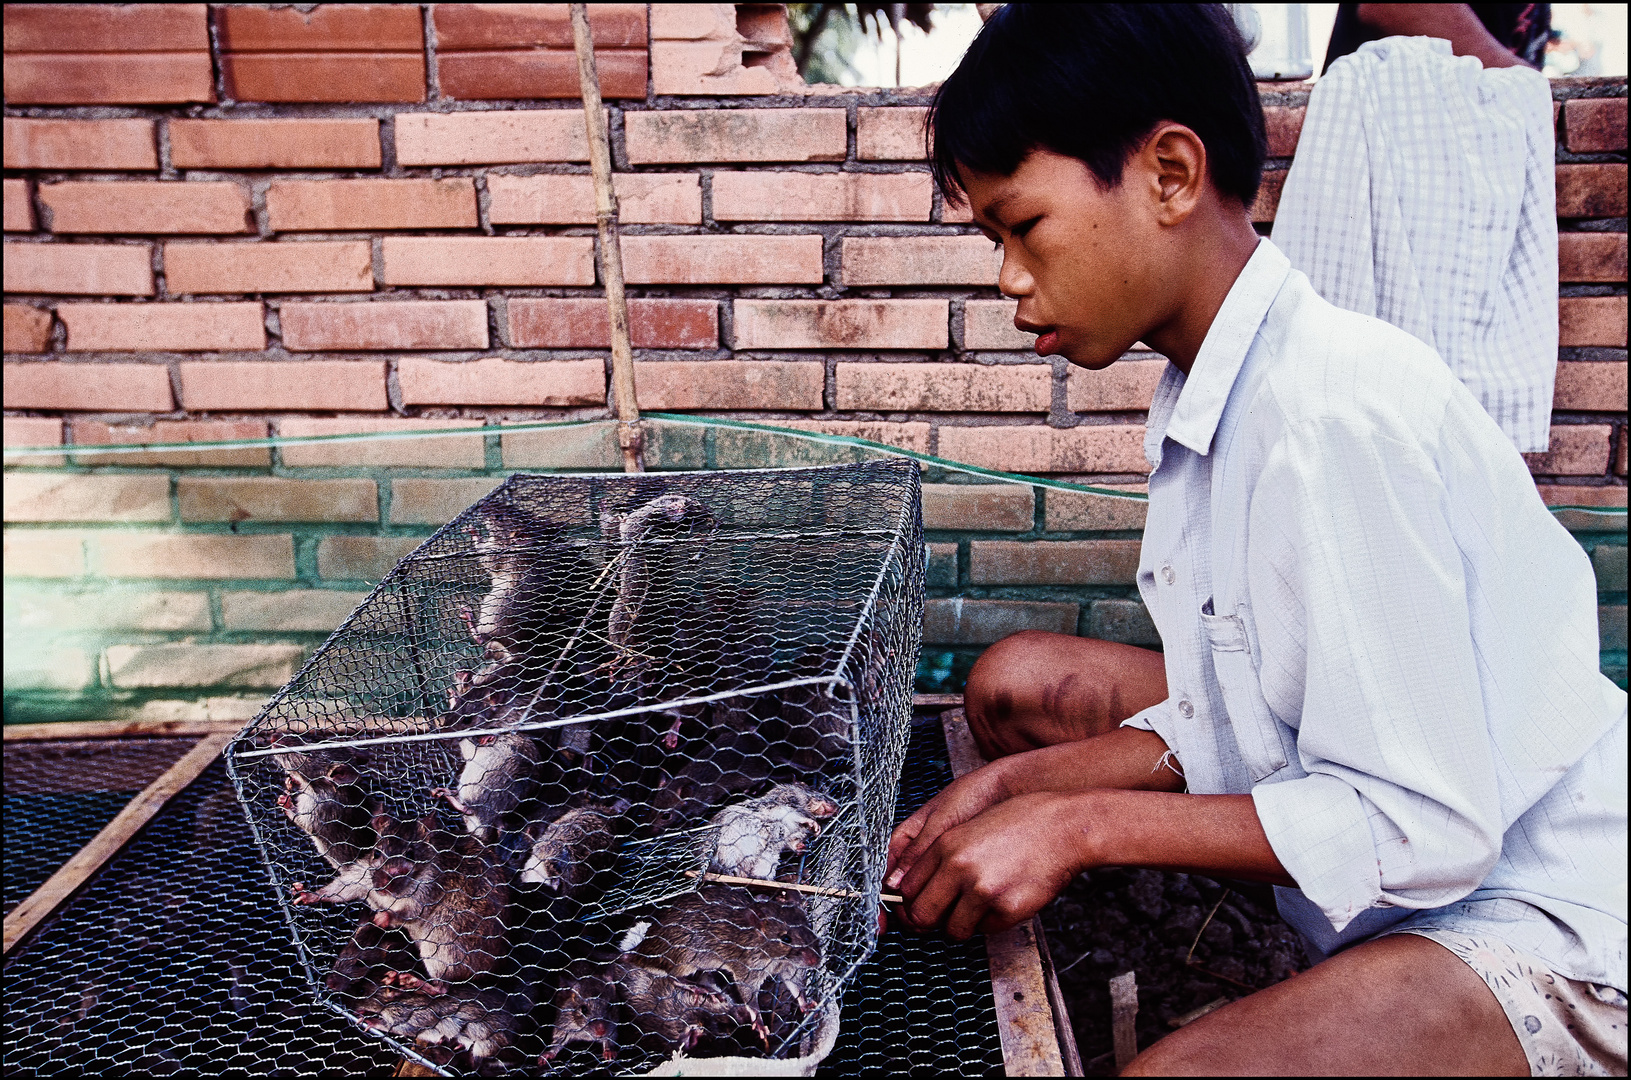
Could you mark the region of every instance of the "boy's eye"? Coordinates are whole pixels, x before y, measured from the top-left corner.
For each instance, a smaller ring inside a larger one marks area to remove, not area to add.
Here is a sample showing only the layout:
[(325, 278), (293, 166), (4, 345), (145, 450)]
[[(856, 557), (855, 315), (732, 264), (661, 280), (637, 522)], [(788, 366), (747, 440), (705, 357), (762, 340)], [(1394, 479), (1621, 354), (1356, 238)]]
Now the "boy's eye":
[(1026, 235), (1040, 220), (1041, 215), (1026, 220), (1014, 226), (1010, 233), (1017, 238), (1020, 238)]

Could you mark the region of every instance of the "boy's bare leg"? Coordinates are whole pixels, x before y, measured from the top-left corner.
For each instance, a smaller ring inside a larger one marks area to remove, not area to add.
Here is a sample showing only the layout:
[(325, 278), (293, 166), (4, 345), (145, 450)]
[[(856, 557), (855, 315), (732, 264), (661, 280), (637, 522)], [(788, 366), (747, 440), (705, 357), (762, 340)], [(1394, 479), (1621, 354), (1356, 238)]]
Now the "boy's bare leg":
[(1167, 698), (1163, 655), (1134, 646), (1041, 631), (1027, 631), (1003, 639), (988, 648), (971, 670), (965, 693), (965, 708), (970, 730), (986, 760), (1106, 733), (1130, 716)]
[(1302, 973), (1208, 1015), (1155, 1043), (1131, 1063), (1122, 1075), (1347, 1075), (1530, 1075), (1528, 1060), (1500, 1005), (1481, 977), (1451, 952), (1427, 938), (1400, 933), (1357, 945)]

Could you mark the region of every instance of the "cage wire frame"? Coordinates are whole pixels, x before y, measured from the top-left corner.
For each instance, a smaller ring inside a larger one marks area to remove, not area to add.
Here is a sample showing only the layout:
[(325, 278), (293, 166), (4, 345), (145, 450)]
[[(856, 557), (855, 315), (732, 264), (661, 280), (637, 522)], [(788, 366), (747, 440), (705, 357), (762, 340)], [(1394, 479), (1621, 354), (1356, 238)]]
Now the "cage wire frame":
[[(925, 568), (918, 464), (903, 455), (851, 464), (777, 469), (584, 475), (514, 475), (404, 557), (227, 749), (227, 765), (316, 1001), (355, 1025), (359, 1016), (324, 980), (344, 935), (344, 914), (327, 917), (293, 901), (295, 875), (322, 872), (313, 838), (294, 828), (292, 811), (277, 804), (295, 790), (291, 772), (371, 754), (364, 772), (422, 791), (461, 776), (454, 751), (523, 732), (556, 750), (599, 736), (624, 751), (661, 730), (650, 717), (674, 715), (672, 734), (712, 708), (710, 734), (719, 735), (721, 711), (754, 712), (795, 747), (755, 781), (813, 780), (830, 803), (799, 856), (793, 880), (812, 887), (798, 902), (819, 942), (819, 961), (804, 973), (810, 1009), (776, 1019), (761, 1035), (767, 1056), (809, 1051), (813, 1031), (836, 1018), (843, 989), (875, 948), (883, 863), (910, 725), (912, 680), (920, 647)], [(735, 629), (746, 608), (776, 591), (738, 572), (775, 565), (797, 578), (799, 548), (835, 544), (854, 565), (845, 577), (836, 551), (806, 568), (797, 584), (812, 591), (804, 601), (792, 586), (729, 647), (747, 650), (713, 666), (745, 673), (715, 689), (669, 679), (656, 653), (636, 665), (634, 697), (579, 667), (577, 681), (535, 711), (561, 660), (518, 712), (516, 704), (533, 686), (517, 675), (501, 720), (459, 715), (461, 680), (485, 670), (474, 628), (488, 613), (460, 612), (472, 640), (446, 634), (455, 594), (497, 593), (495, 565), (511, 548), (482, 542), (517, 508), (551, 523), (557, 548), (599, 553), (576, 566), (580, 584), (596, 571), (589, 601), (560, 656), (566, 658), (598, 617), (610, 640), (637, 550), (690, 552), (700, 571), (671, 557), (680, 591), (711, 571), (713, 584), (739, 590), (706, 627)], [(643, 824), (672, 773), (652, 790), (650, 768), (616, 786), (634, 824), (618, 841), (610, 888), (568, 910), (575, 925), (602, 928), (601, 949), (639, 914), (661, 915), (703, 889), (726, 896), (702, 877), (719, 868), (719, 822), (686, 818), (681, 829)], [(589, 509), (616, 501), (625, 521), (668, 496), (694, 499), (713, 517), (700, 532), (630, 541), (595, 534), (592, 512), (567, 525), (537, 510), (539, 492), (576, 493)], [(345, 692), (345, 661), (360, 647), (376, 678), (382, 665), (411, 675), (409, 690), (386, 694)], [(594, 943), (583, 934), (538, 964), (556, 975), (557, 997)], [(758, 524), (718, 494), (746, 485), (761, 495)], [(410, 1039), (372, 1030), (410, 1059), (441, 1067)], [(758, 792), (728, 786), (706, 805), (709, 814)], [(800, 738), (801, 707), (818, 734), (815, 766)], [(381, 613), (395, 615), (395, 641), (384, 651), (378, 632)], [(526, 999), (540, 1015), (551, 991), (537, 986)], [(395, 789), (384, 794), (394, 816), (411, 802)], [(834, 717), (842, 720), (843, 763), (833, 751)], [(639, 672), (660, 669), (651, 693)], [(602, 604), (611, 582), (620, 582), (614, 601)], [(642, 1046), (643, 1066), (661, 1060)], [(771, 648), (753, 645), (769, 629)], [(611, 734), (620, 722), (633, 737)], [(724, 559), (706, 554), (729, 545)], [(433, 699), (447, 691), (446, 710)]]

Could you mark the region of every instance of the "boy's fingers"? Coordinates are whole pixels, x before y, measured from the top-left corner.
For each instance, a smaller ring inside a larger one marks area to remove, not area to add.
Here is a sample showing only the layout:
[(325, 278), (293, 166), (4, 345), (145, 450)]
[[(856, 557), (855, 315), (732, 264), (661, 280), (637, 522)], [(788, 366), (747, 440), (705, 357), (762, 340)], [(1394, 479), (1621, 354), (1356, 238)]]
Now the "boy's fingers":
[(946, 923), (946, 934), (956, 940), (966, 940), (980, 930), (981, 923), (987, 916), (989, 905), (978, 897), (973, 890), (963, 892)]

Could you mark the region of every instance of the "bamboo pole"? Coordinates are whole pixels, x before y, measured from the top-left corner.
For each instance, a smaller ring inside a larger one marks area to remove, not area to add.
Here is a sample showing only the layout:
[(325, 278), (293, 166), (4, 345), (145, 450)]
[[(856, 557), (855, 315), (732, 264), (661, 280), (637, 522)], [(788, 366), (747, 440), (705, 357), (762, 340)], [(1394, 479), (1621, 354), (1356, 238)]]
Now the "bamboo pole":
[(618, 208), (612, 180), (609, 134), (600, 92), (586, 7), (582, 2), (569, 4), (587, 130), (588, 148), (595, 192), (599, 263), (609, 309), (612, 359), (612, 383), (618, 416), (618, 438), (626, 472), (644, 472), (642, 436), (636, 394), (621, 254), (618, 233)]
[[(848, 899), (865, 898), (862, 892), (796, 883), (687, 870), (685, 876), (719, 883), (770, 888)], [(880, 893), (879, 900), (884, 903), (903, 903), (903, 898), (896, 894)]]

